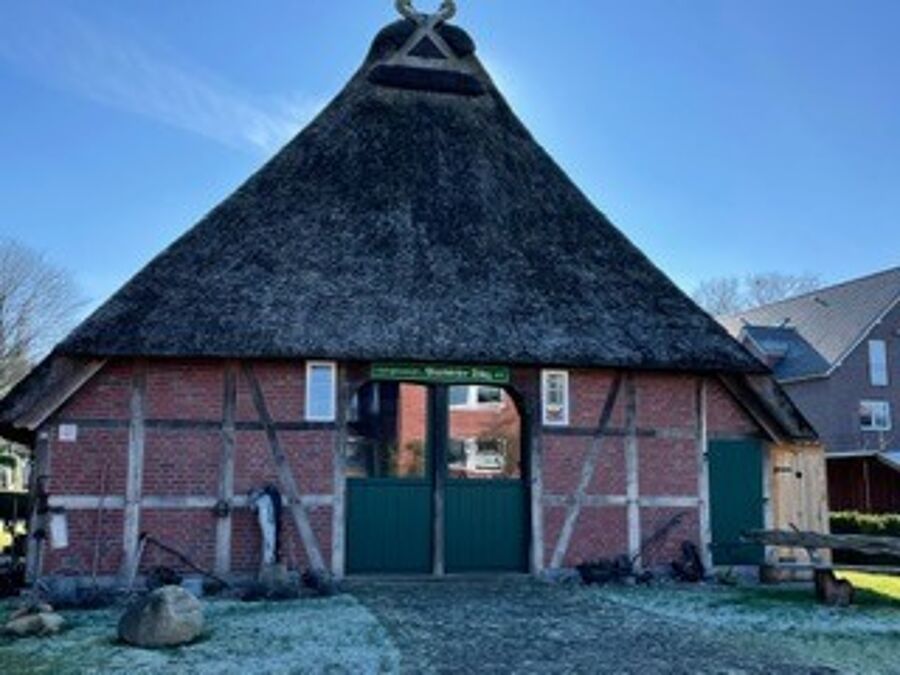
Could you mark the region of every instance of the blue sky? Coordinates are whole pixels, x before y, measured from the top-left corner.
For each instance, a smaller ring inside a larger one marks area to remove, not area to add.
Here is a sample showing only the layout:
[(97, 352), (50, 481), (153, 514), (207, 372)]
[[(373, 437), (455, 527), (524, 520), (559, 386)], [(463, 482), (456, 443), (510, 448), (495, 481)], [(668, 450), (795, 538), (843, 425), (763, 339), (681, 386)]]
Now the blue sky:
[[(900, 263), (900, 6), (896, 0), (618, 0), (461, 0), (457, 21), (475, 36), (481, 57), (527, 126), (600, 208), (663, 269), (687, 290), (706, 277), (763, 271), (812, 272), (834, 282)], [(375, 31), (395, 17), (390, 0), (331, 2), (182, 0), (31, 0), (0, 5), (0, 232), (45, 252), (51, 260), (72, 270), (93, 305), (103, 299), (231, 191), (336, 94), (361, 61)]]

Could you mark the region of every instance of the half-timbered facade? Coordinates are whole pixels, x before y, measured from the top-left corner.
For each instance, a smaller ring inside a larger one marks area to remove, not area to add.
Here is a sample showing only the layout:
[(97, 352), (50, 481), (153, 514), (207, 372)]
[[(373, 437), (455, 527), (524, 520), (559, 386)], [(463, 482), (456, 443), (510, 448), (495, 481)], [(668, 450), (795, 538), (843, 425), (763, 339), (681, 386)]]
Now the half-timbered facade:
[(696, 544), (707, 562), (760, 564), (763, 552), (739, 543), (739, 530), (777, 521), (772, 505), (771, 448), (815, 443), (815, 434), (757, 360), (685, 296), (586, 199), (518, 121), (478, 61), (470, 36), (438, 17), (418, 16), (390, 25), (378, 35), (361, 69), (324, 112), (242, 187), (146, 267), (67, 338), (0, 406), (0, 432), (33, 447), (29, 576), (70, 575), (127, 580), (160, 564), (178, 567), (179, 561), (140, 546), (144, 533), (184, 553), (200, 567), (236, 577), (256, 575), (261, 563), (260, 533), (250, 506), (250, 492), (274, 485), (283, 498), (281, 561), (291, 569), (324, 569), (344, 574), (438, 574), (493, 571), (539, 572), (597, 558), (627, 555), (640, 567), (669, 563), (685, 540)]

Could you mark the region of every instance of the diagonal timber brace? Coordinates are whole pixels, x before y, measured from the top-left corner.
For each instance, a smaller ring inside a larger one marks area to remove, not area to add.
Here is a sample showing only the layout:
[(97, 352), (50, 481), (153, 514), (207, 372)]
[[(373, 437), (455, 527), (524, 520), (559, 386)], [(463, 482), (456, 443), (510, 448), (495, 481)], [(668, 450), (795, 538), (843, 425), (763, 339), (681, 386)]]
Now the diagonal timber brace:
[(601, 453), (606, 432), (610, 422), (622, 386), (623, 376), (619, 372), (613, 381), (601, 412), (597, 430), (583, 464), (579, 481), (572, 503), (568, 507), (564, 523), (559, 536), (551, 561), (551, 568), (557, 568), (562, 565), (571, 542), (577, 520), (587, 497), (587, 492)]
[(243, 371), (250, 388), (252, 399), (258, 415), (265, 429), (268, 442), (277, 471), (281, 488), (288, 497), (290, 509), (297, 530), (306, 552), (311, 568), (318, 570), (325, 570), (324, 561), (305, 507), (301, 501), (298, 484), (289, 464), (288, 459), (282, 447), (272, 419), (267, 407), (261, 387), (251, 364), (243, 363)]

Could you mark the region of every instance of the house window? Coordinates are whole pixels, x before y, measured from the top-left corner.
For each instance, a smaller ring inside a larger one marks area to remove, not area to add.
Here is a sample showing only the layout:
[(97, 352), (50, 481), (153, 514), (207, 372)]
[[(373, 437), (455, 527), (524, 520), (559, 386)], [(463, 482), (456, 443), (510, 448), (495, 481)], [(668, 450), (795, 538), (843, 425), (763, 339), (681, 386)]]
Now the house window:
[(872, 386), (886, 386), (889, 384), (888, 379), (888, 371), (886, 342), (882, 340), (870, 340), (868, 344), (869, 350), (869, 368), (870, 382)]
[(503, 402), (503, 390), (497, 387), (481, 386), (450, 386), (449, 399), (451, 408), (474, 408), (495, 407), (500, 406)]
[(542, 371), (542, 412), (543, 424), (549, 426), (566, 426), (569, 422), (569, 375), (567, 371)]
[(861, 401), (860, 406), (860, 423), (862, 431), (889, 431), (891, 428), (890, 406), (888, 402), (882, 401)]
[(306, 420), (317, 422), (333, 422), (336, 417), (336, 365), (332, 362), (308, 362), (306, 368)]

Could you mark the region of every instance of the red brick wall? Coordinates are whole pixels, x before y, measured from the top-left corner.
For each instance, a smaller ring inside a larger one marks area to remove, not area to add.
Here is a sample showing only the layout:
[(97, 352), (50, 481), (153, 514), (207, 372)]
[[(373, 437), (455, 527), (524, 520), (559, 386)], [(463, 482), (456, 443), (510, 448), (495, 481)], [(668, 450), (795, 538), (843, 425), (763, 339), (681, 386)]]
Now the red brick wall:
[[(697, 439), (697, 376), (657, 373), (636, 373), (635, 378), (639, 498), (677, 498), (683, 502), (699, 498), (699, 463)], [(545, 428), (542, 435), (544, 502), (544, 563), (550, 566), (567, 511), (565, 500), (575, 496), (586, 457), (597, 441), (586, 434), (572, 435), (573, 431), (596, 429), (615, 376), (614, 371), (573, 371), (570, 377), (570, 428), (564, 435)], [(598, 558), (611, 558), (628, 553), (625, 454), (625, 386), (620, 389), (608, 427), (611, 436), (603, 438), (595, 470), (590, 478), (587, 496), (605, 498), (613, 503), (609, 506), (583, 505), (562, 565), (570, 566)], [(697, 506), (663, 507), (646, 504), (639, 509), (641, 540), (646, 540), (680, 514), (679, 524), (645, 553), (644, 563), (651, 566), (667, 564), (678, 556), (681, 542), (687, 540), (700, 544), (699, 512)], [(708, 388), (708, 422), (710, 435), (758, 434), (760, 430), (720, 384), (710, 378)]]
[[(223, 416), (225, 364), (217, 361), (150, 360), (146, 364), (146, 421), (143, 481), (143, 497), (173, 498), (198, 497), (217, 500), (223, 437), (218, 426)], [(100, 574), (117, 574), (122, 562), (123, 510), (126, 483), (131, 392), (134, 366), (129, 360), (109, 363), (52, 418), (45, 429), (51, 435), (48, 488), (53, 497), (101, 496), (101, 475), (106, 472), (106, 505), (102, 517)], [(211, 508), (172, 508), (142, 507), (140, 529), (188, 555), (198, 566), (214, 568), (217, 519)], [(333, 451), (336, 433), (327, 424), (307, 430), (278, 430), (278, 437), (303, 495), (331, 496), (333, 492)], [(305, 366), (304, 362), (261, 362), (253, 365), (270, 414), (276, 423), (302, 423)], [(70, 507), (67, 513), (69, 528), (69, 547), (58, 551), (46, 546), (42, 572), (90, 574), (97, 528), (97, 510)], [(263, 430), (239, 430), (236, 435), (234, 492), (239, 501), (255, 488), (279, 482), (266, 436)], [(232, 572), (253, 574), (259, 567), (261, 540), (255, 514), (240, 505), (232, 510)], [(326, 564), (330, 564), (331, 506), (315, 505), (308, 510)], [(247, 381), (238, 370), (237, 424), (260, 422)], [(288, 510), (283, 513), (283, 553), (302, 566), (308, 564)], [(150, 547), (143, 558), (142, 572), (158, 564), (185, 570), (175, 558)], [(58, 442), (58, 424), (78, 423), (77, 443)]]
[[(217, 498), (222, 435), (215, 425), (222, 417), (225, 363), (210, 361), (182, 362), (160, 360), (147, 363), (147, 418), (144, 472), (144, 496)], [(111, 362), (75, 395), (50, 421), (49, 489), (54, 496), (99, 495), (102, 471), (107, 471), (107, 494), (122, 502), (125, 492), (132, 363)], [(698, 498), (698, 476), (696, 400), (696, 376), (639, 372), (634, 377), (637, 399), (639, 486), (641, 497)], [(545, 563), (549, 564), (567, 512), (566, 500), (577, 490), (585, 457), (595, 441), (582, 432), (596, 427), (616, 374), (611, 370), (571, 372), (571, 425), (564, 435), (545, 428), (540, 434), (544, 496), (543, 512)], [(581, 512), (563, 564), (626, 553), (628, 549), (625, 466), (625, 388), (621, 390), (610, 420), (611, 437), (605, 438), (586, 494), (611, 498), (611, 506), (585, 505)], [(260, 421), (242, 372), (238, 372), (237, 421), (234, 491), (239, 498), (266, 484), (279, 484), (265, 432), (246, 426)], [(201, 566), (214, 566), (216, 519), (210, 508), (179, 509), (143, 508), (140, 528), (188, 554)], [(336, 431), (325, 427), (279, 429), (278, 436), (303, 495), (331, 496), (333, 489), (332, 457)], [(270, 362), (253, 364), (270, 413), (276, 423), (302, 423), (305, 367), (303, 362)], [(675, 508), (645, 505), (640, 510), (642, 538), (648, 537), (674, 516), (684, 512), (681, 524), (646, 554), (649, 564), (669, 562), (684, 539), (699, 543), (699, 519), (696, 507)], [(70, 547), (60, 551), (45, 550), (44, 573), (74, 569), (88, 575), (93, 557), (97, 511), (69, 510)], [(714, 379), (708, 381), (708, 426), (711, 436), (758, 434), (756, 425)], [(260, 537), (255, 515), (240, 505), (232, 511), (232, 571), (252, 574), (259, 566)], [(101, 574), (116, 574), (121, 563), (122, 505), (106, 508), (101, 525)], [(330, 564), (332, 509), (328, 503), (307, 508), (323, 556)], [(529, 416), (539, 413), (537, 369), (515, 369), (515, 383)], [(288, 564), (304, 566), (307, 559), (289, 512), (285, 511), (283, 522), (283, 553)], [(58, 423), (80, 421), (77, 443), (62, 443), (56, 438)], [(455, 410), (453, 428), (478, 432), (479, 417)], [(519, 422), (516, 407), (509, 401), (510, 424)], [(179, 567), (173, 559), (161, 564)], [(423, 400), (415, 408), (424, 414)], [(207, 425), (190, 428), (192, 421)]]

